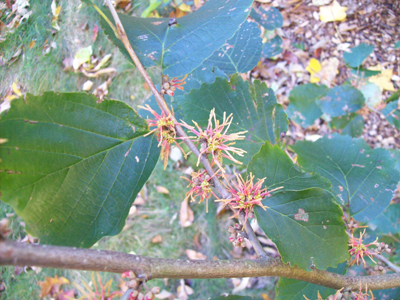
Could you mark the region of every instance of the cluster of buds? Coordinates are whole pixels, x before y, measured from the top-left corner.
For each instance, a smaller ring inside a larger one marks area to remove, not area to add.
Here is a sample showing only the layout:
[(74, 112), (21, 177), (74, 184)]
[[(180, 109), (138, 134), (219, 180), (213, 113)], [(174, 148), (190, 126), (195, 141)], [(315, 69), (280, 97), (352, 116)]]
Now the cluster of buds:
[[(350, 238), (350, 242), (349, 245), (351, 248), (349, 251), (351, 256), (355, 256), (355, 258), (351, 261), (349, 265), (357, 264), (357, 266), (360, 262), (360, 257), (363, 262), (365, 268), (366, 267), (366, 263), (363, 256), (367, 256), (374, 262), (373, 258), (373, 254), (377, 253), (375, 249), (368, 249), (371, 245), (375, 245), (375, 246), (379, 247), (383, 244), (378, 243), (377, 238), (374, 242), (367, 244), (363, 244), (363, 236), (365, 233), (365, 229), (364, 232), (360, 233), (360, 237), (359, 238), (355, 238), (352, 234)], [(384, 246), (384, 249), (390, 249)], [(380, 249), (382, 250), (382, 246)]]
[(215, 109), (213, 109), (210, 113), (207, 129), (203, 130), (194, 120), (193, 122), (198, 129), (188, 126), (185, 126), (195, 134), (195, 138), (200, 144), (200, 156), (199, 154), (197, 165), (199, 164), (201, 155), (205, 154), (206, 156), (211, 155), (212, 157), (212, 164), (216, 164), (223, 173), (225, 171), (222, 166), (222, 159), (226, 158), (236, 163), (241, 164), (241, 162), (235, 159), (232, 155), (232, 152), (242, 157), (246, 151), (231, 146), (235, 144), (234, 140), (242, 140), (246, 137), (242, 135), (248, 131), (244, 131), (235, 133), (227, 134), (227, 132), (232, 122), (232, 113), (227, 118), (225, 111), (223, 115), (223, 120), (221, 124), (216, 118)]
[(158, 287), (154, 287), (152, 288), (144, 294), (140, 292), (137, 290), (132, 291), (129, 296), (128, 299), (129, 300), (151, 300), (155, 299), (155, 296), (160, 293), (160, 288)]
[(158, 146), (162, 148), (160, 156), (164, 161), (164, 169), (166, 168), (172, 144), (175, 144), (182, 152), (186, 159), (186, 155), (184, 151), (180, 146), (177, 140), (182, 138), (177, 137), (175, 125), (179, 125), (187, 127), (186, 124), (176, 122), (171, 114), (168, 115), (163, 111), (160, 116), (155, 110), (151, 109), (149, 105), (144, 106), (146, 107), (140, 106), (139, 107), (152, 113), (156, 120), (147, 119), (148, 127), (156, 127), (146, 134), (146, 136), (156, 132), (158, 142), (159, 142)]
[[(213, 194), (217, 198), (216, 194), (212, 191), (213, 183), (212, 178), (205, 170), (197, 172), (191, 172), (191, 179), (184, 177), (180, 177), (190, 182), (187, 187), (192, 187), (186, 194), (186, 202), (190, 198), (191, 201), (195, 201), (195, 197), (200, 197), (199, 203), (203, 202), (206, 198), (206, 210), (208, 213), (208, 200)], [(212, 176), (220, 176), (222, 175), (217, 175), (218, 171)]]
[(129, 295), (128, 300), (151, 300), (155, 299), (155, 295), (159, 294), (160, 292), (160, 288), (158, 287), (154, 287), (150, 288), (147, 292), (143, 293), (138, 290), (139, 286), (139, 282), (134, 272), (130, 271), (125, 271), (127, 272), (122, 273), (121, 277), (123, 278), (127, 278), (129, 280), (126, 284), (126, 285), (129, 289), (133, 289), (133, 290)]
[(391, 253), (391, 249), (390, 249), (388, 244), (382, 243), (378, 243), (378, 244), (377, 248), (371, 250), (375, 251), (375, 253), (380, 254), (384, 252)]
[(374, 266), (373, 270), (378, 273), (381, 274), (386, 274), (387, 270), (386, 269), (382, 264), (381, 262), (378, 262), (378, 264)]
[(368, 227), (366, 226), (360, 226), (353, 218), (349, 218), (351, 219), (347, 222), (346, 221), (346, 225), (347, 231), (351, 234), (353, 233), (355, 229)]
[(266, 211), (266, 207), (262, 204), (262, 200), (266, 197), (271, 196), (271, 192), (275, 191), (282, 188), (281, 187), (268, 191), (267, 192), (267, 188), (262, 188), (262, 185), (265, 179), (259, 179), (254, 185), (253, 181), (254, 177), (251, 172), (249, 177), (248, 175), (246, 182), (242, 177), (236, 173), (237, 181), (234, 187), (229, 185), (228, 190), (233, 197), (229, 199), (221, 199), (216, 201), (222, 202), (226, 205), (230, 205), (238, 211), (230, 218), (236, 217), (243, 211), (245, 214), (245, 222), (247, 221), (248, 217), (252, 216), (254, 204), (261, 207)]
[(128, 280), (128, 282), (126, 284), (127, 287), (131, 289), (135, 289), (137, 288), (139, 283), (137, 278), (136, 277), (135, 273), (132, 271), (127, 271), (121, 274), (122, 279), (123, 278), (127, 278)]
[(229, 236), (229, 241), (232, 242), (235, 247), (246, 247), (246, 243), (244, 239), (245, 238), (245, 234), (239, 224), (235, 224), (234, 227), (229, 226), (228, 230), (231, 234), (230, 238)]
[(178, 89), (183, 90), (183, 89), (182, 85), (186, 84), (186, 81), (183, 81), (186, 79), (187, 75), (185, 75), (182, 79), (174, 78), (171, 79), (171, 81), (167, 75), (166, 75), (164, 76), (163, 77), (163, 81), (161, 91), (162, 94), (166, 94), (170, 96), (173, 96), (176, 89)]

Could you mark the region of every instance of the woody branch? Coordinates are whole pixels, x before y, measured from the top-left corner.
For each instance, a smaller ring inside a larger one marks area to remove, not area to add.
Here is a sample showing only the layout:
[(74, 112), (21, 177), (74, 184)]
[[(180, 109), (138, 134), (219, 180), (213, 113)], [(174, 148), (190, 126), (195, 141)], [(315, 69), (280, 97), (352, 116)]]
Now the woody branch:
[(372, 276), (346, 276), (319, 270), (306, 271), (297, 267), (291, 267), (280, 260), (271, 258), (267, 260), (262, 258), (254, 260), (181, 260), (152, 258), (111, 251), (40, 245), (29, 244), (0, 239), (0, 265), (33, 266), (94, 271), (100, 271), (118, 273), (122, 273), (128, 270), (132, 270), (138, 278), (146, 280), (154, 278), (222, 278), (245, 277), (273, 276), (286, 277), (309, 282), (334, 289), (357, 290), (362, 286), (372, 290), (392, 288), (400, 286), (400, 274), (391, 274)]

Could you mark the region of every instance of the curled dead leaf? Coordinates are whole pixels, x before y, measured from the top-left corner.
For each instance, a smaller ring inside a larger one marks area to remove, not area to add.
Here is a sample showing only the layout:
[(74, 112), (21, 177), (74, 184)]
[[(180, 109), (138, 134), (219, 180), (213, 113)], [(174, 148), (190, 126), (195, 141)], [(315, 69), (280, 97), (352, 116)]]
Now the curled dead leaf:
[(189, 297), (190, 294), (191, 296), (194, 292), (192, 288), (187, 285), (185, 285), (185, 283), (183, 279), (181, 279), (180, 284), (177, 289), (177, 296), (179, 300), (187, 300)]
[(158, 299), (168, 299), (172, 296), (174, 295), (172, 293), (165, 290), (162, 290), (159, 294), (155, 295), (155, 298)]
[(186, 227), (191, 226), (194, 220), (194, 214), (190, 207), (189, 208), (188, 201), (183, 200), (181, 204), (179, 219), (180, 220), (180, 224), (182, 227)]
[(326, 23), (328, 22), (341, 21), (345, 20), (347, 15), (346, 13), (347, 7), (343, 7), (335, 0), (329, 5), (325, 6), (321, 6), (319, 11), (320, 19), (321, 21)]
[(54, 294), (58, 294), (60, 291), (60, 286), (64, 284), (69, 284), (69, 282), (66, 278), (62, 277), (58, 278), (56, 274), (54, 278), (50, 277), (46, 277), (45, 281), (42, 281), (38, 282), (38, 283), (41, 288), (41, 293), (40, 297), (43, 298), (43, 297), (48, 295), (53, 296)]
[(165, 194), (169, 194), (169, 190), (166, 188), (162, 186), (156, 186), (156, 189), (158, 193)]
[(185, 252), (189, 259), (198, 260), (205, 260), (208, 258), (205, 255), (200, 252), (196, 252), (195, 250), (190, 249), (186, 249)]
[(93, 82), (89, 80), (87, 81), (83, 84), (82, 90), (87, 91), (89, 91), (93, 86)]
[(157, 244), (155, 243), (160, 243), (162, 242), (162, 238), (161, 235), (157, 234), (159, 235), (154, 236), (151, 241), (152, 243)]

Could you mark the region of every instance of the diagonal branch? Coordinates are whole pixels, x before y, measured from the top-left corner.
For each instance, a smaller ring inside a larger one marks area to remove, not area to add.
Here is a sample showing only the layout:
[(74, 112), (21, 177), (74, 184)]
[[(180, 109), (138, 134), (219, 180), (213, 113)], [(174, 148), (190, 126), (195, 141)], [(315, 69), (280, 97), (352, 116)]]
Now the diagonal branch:
[(400, 273), (372, 276), (347, 276), (319, 270), (308, 272), (297, 267), (292, 267), (279, 260), (271, 258), (267, 260), (261, 258), (254, 260), (182, 260), (151, 258), (119, 252), (65, 247), (29, 244), (0, 239), (0, 265), (33, 266), (106, 272), (121, 273), (128, 270), (132, 270), (138, 278), (146, 279), (159, 278), (222, 278), (245, 277), (274, 276), (291, 278), (308, 282), (335, 289), (359, 290), (360, 286), (372, 290), (393, 288), (400, 286)]
[[(162, 95), (158, 91), (139, 59), (132, 47), (128, 39), (122, 23), (115, 9), (110, 0), (106, 0), (107, 4), (116, 24), (117, 37), (121, 40), (139, 71), (149, 86), (151, 91), (155, 98), (161, 110), (167, 114), (172, 116), (174, 122), (177, 123), (175, 118), (172, 114)], [(201, 155), (200, 160), (208, 174), (213, 178), (215, 188), (223, 199), (226, 199), (231, 196), (216, 176), (213, 176), (215, 173), (206, 156)], [(258, 255), (267, 259), (267, 255), (258, 240), (248, 220), (244, 225), (244, 228), (248, 236), (248, 240), (250, 241)], [(177, 125), (175, 127), (178, 136), (183, 138), (183, 140), (196, 157), (200, 157), (200, 152), (191, 140), (187, 136), (185, 132), (181, 126)], [(242, 212), (238, 217), (241, 223), (243, 224), (245, 220), (244, 214)], [(234, 212), (236, 210), (231, 207)]]

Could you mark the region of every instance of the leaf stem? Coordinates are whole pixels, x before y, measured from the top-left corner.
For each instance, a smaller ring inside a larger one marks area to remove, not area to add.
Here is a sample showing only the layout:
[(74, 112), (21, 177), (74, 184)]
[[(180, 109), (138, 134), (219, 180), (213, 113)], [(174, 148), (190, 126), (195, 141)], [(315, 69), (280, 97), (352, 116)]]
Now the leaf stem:
[[(158, 104), (161, 110), (165, 112), (167, 115), (171, 115), (176, 124), (176, 118), (172, 114), (164, 98), (156, 88), (150, 77), (141, 63), (129, 41), (122, 23), (115, 9), (110, 0), (106, 0), (108, 6), (116, 24), (116, 28), (118, 35), (118, 37), (124, 45), (133, 61), (148, 85)], [(215, 188), (223, 199), (230, 197), (230, 193), (225, 188), (216, 176), (214, 176), (214, 171), (208, 160), (208, 158), (201, 154), (200, 160), (207, 172), (213, 179)], [(243, 225), (248, 235), (248, 239), (253, 246), (258, 256), (265, 258), (268, 258), (266, 253), (259, 242), (249, 222), (248, 221)], [(183, 138), (183, 140), (196, 157), (200, 157), (200, 152), (191, 140), (187, 136), (185, 132), (181, 126), (177, 125), (175, 127), (178, 136)], [(241, 223), (243, 224), (245, 220), (245, 215), (242, 213), (238, 216)], [(235, 210), (231, 207), (234, 212)]]
[(386, 104), (387, 103), (398, 100), (400, 96), (400, 89), (397, 90), (397, 91), (393, 93), (390, 97), (385, 100)]

